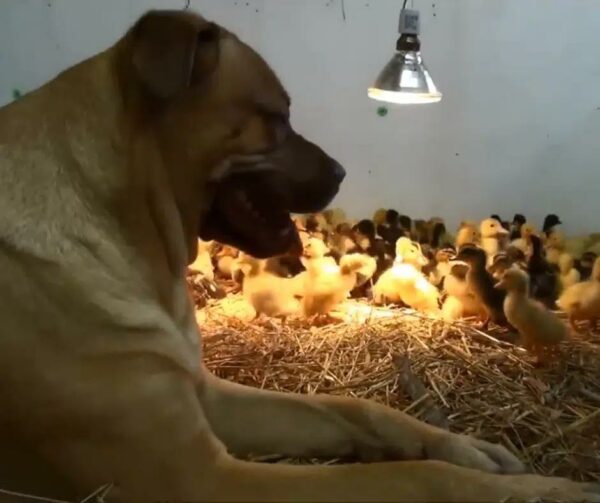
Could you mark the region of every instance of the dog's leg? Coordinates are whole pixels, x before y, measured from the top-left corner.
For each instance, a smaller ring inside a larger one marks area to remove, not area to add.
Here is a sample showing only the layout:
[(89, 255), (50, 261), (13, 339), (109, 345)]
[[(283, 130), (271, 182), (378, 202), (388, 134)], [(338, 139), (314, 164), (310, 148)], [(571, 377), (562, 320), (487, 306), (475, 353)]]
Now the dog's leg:
[[(588, 488), (568, 481), (529, 476), (504, 476), (467, 469), (436, 461), (380, 463), (339, 466), (309, 466), (271, 465), (238, 461), (229, 456), (212, 431), (208, 419), (226, 436), (248, 447), (241, 438), (255, 436), (259, 442), (271, 442), (274, 447), (286, 447), (286, 439), (300, 433), (302, 419), (308, 431), (317, 434), (320, 441), (328, 442), (325, 435), (346, 428), (345, 434), (337, 432), (338, 448), (344, 449), (344, 442), (359, 442), (355, 429), (391, 442), (396, 438), (388, 428), (397, 427), (410, 437), (412, 429), (401, 420), (385, 419), (383, 411), (344, 401), (335, 402), (306, 400), (309, 406), (277, 403), (279, 395), (246, 393), (243, 388), (224, 386), (214, 391), (205, 391), (203, 401), (198, 400), (196, 384), (190, 376), (161, 362), (140, 362), (128, 357), (121, 365), (114, 362), (78, 372), (71, 376), (80, 378), (66, 381), (65, 389), (55, 389), (48, 407), (41, 413), (45, 423), (44, 451), (86, 494), (106, 484), (114, 484), (109, 496), (125, 502), (176, 501), (320, 502), (329, 501), (501, 501), (511, 496), (521, 500), (539, 496), (555, 496), (583, 501)], [(67, 422), (61, 420), (63, 405), (70, 405)], [(271, 439), (267, 431), (270, 427), (277, 432)], [(207, 418), (204, 407), (215, 409)], [(290, 421), (289, 429), (276, 422)], [(301, 449), (300, 443), (292, 442), (291, 448)], [(225, 418), (224, 412), (235, 414), (235, 418)], [(308, 445), (312, 441), (305, 436), (302, 442)], [(223, 421), (228, 425), (225, 430), (217, 421)], [(223, 409), (215, 401), (225, 401)], [(344, 421), (355, 426), (340, 426)], [(266, 409), (264, 415), (256, 407)]]
[(271, 392), (245, 387), (206, 374), (203, 386), (198, 388), (198, 395), (213, 430), (232, 452), (238, 455), (253, 454), (257, 455), (276, 454), (293, 457), (356, 457), (363, 461), (396, 460), (438, 460), (495, 473), (515, 473), (524, 470), (523, 465), (504, 448), (465, 436), (454, 434), (428, 425), (400, 412), (369, 401), (322, 395), (300, 395)]

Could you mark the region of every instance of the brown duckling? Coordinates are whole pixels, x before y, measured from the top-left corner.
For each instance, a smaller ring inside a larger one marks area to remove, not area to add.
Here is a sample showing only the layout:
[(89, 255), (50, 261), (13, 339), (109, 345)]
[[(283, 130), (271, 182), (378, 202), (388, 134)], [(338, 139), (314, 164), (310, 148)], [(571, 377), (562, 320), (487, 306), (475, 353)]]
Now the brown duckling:
[(483, 325), (484, 329), (488, 326), (490, 320), (498, 325), (505, 326), (509, 325), (504, 312), (503, 306), (506, 293), (495, 288), (495, 284), (494, 277), (486, 270), (487, 255), (483, 249), (475, 247), (463, 247), (457, 256), (457, 260), (465, 262), (469, 267), (466, 278), (467, 285), (478, 301), (483, 305), (486, 312), (486, 318)]
[(560, 291), (560, 286), (558, 276), (558, 268), (548, 263), (546, 259), (542, 241), (538, 236), (532, 235), (530, 238), (532, 246), (532, 252), (527, 264), (527, 270), (531, 281), (530, 290), (532, 297), (540, 301), (550, 309), (555, 309), (555, 303)]
[(517, 329), (521, 337), (523, 346), (537, 357), (538, 361), (542, 362), (555, 353), (558, 344), (567, 338), (568, 333), (566, 325), (553, 313), (529, 296), (529, 286), (530, 280), (525, 272), (517, 268), (511, 268), (506, 272), (501, 280), (496, 284), (496, 288), (507, 292), (503, 307), (508, 322)]

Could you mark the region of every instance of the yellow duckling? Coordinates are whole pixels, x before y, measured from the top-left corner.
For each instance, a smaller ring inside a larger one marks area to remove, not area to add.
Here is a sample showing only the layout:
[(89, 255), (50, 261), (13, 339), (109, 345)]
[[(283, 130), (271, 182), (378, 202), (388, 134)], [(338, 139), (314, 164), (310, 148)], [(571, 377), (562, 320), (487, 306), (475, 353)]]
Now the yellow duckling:
[(208, 242), (198, 239), (198, 251), (197, 256), (193, 263), (188, 266), (188, 271), (193, 274), (200, 274), (208, 280), (213, 281), (214, 279), (214, 270), (211, 253), (214, 245), (213, 241)]
[(562, 253), (558, 259), (559, 273), (560, 271), (559, 277), (561, 288), (563, 291), (580, 282), (581, 278), (580, 272), (574, 267), (574, 258), (570, 254), (566, 253)]
[(363, 283), (373, 275), (376, 269), (376, 261), (371, 256), (360, 254), (349, 254), (341, 258), (339, 266), (334, 261), (324, 260), (330, 257), (319, 258), (307, 261), (305, 272), (294, 278), (298, 289), (303, 297), (302, 306), (303, 311), (306, 316), (321, 315), (327, 315), (341, 303), (348, 298), (351, 291), (362, 281)]
[(504, 312), (509, 323), (518, 330), (525, 348), (538, 357), (538, 361), (544, 360), (555, 352), (558, 344), (567, 338), (568, 333), (566, 325), (553, 313), (547, 309), (540, 303), (529, 296), (529, 276), (519, 268), (512, 268), (507, 270), (502, 279), (496, 284), (495, 288), (505, 290), (507, 294), (504, 303)]
[(481, 242), (481, 246), (484, 250), (486, 252), (488, 265), (491, 265), (496, 254), (503, 249), (501, 242), (510, 233), (503, 227), (499, 221), (493, 218), (489, 218), (482, 221), (480, 225)]
[(234, 275), (236, 262), (239, 251), (233, 247), (228, 245), (224, 245), (221, 249), (216, 255), (217, 264), (216, 265), (216, 269), (219, 276), (226, 279), (233, 279)]
[(301, 313), (301, 292), (295, 278), (284, 278), (267, 271), (267, 261), (258, 259), (245, 254), (240, 254), (237, 261), (237, 265), (244, 274), (242, 292), (245, 299), (253, 308), (258, 316), (262, 314), (273, 317), (284, 317)]
[(600, 318), (600, 256), (595, 260), (590, 280), (585, 282), (577, 283), (566, 289), (559, 298), (557, 302), (558, 307), (568, 314), (571, 325), (576, 332), (577, 330), (575, 322), (579, 320), (589, 320), (591, 327), (594, 328)]
[(381, 275), (373, 289), (373, 295), (375, 303), (380, 305), (389, 303), (396, 304), (402, 303), (414, 309), (428, 313), (435, 314), (439, 313), (439, 293), (438, 289), (428, 282), (424, 275), (413, 265), (396, 261), (393, 267)]
[(316, 270), (320, 267), (322, 267), (326, 264), (335, 266), (336, 262), (333, 257), (325, 256), (331, 251), (322, 239), (315, 237), (309, 237), (303, 241), (303, 253), (301, 259), (302, 264), (307, 270), (312, 268)]
[(466, 245), (471, 244), (478, 244), (480, 241), (480, 235), (475, 223), (466, 221), (461, 223), (455, 239), (455, 246), (457, 250)]
[(487, 315), (484, 306), (477, 298), (469, 287), (466, 281), (466, 277), (468, 270), (468, 266), (461, 262), (452, 262), (450, 271), (444, 280), (444, 292), (446, 295), (442, 308), (442, 316), (445, 321), (455, 321), (463, 318), (476, 316), (483, 318)]
[(423, 255), (420, 243), (412, 242), (409, 238), (404, 237), (397, 239), (396, 246), (396, 261), (411, 265), (420, 272), (424, 266), (428, 264), (427, 258)]

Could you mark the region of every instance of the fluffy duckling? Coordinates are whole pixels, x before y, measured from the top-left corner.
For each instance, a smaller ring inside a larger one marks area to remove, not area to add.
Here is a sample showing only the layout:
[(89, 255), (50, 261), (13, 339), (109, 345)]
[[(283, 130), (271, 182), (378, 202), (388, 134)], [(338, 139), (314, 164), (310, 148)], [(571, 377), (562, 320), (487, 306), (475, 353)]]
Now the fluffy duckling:
[(455, 321), (463, 318), (475, 316), (482, 318), (486, 316), (484, 308), (480, 301), (476, 298), (473, 292), (469, 288), (467, 284), (466, 278), (469, 268), (466, 264), (459, 262), (452, 262), (450, 272), (445, 278), (443, 284), (444, 292), (446, 296), (442, 307), (442, 316), (445, 321)]
[(508, 269), (512, 267), (517, 267), (523, 270), (527, 270), (527, 261), (524, 253), (520, 250), (509, 246), (505, 252), (501, 252), (495, 256), (492, 265), (488, 267), (488, 270), (496, 280), (500, 280)]
[(378, 235), (388, 243), (394, 245), (399, 238), (405, 235), (405, 232), (400, 223), (400, 216), (397, 211), (391, 209), (386, 212), (384, 224), (378, 225), (376, 229)]
[(448, 274), (450, 274), (452, 267), (451, 259), (456, 255), (454, 248), (450, 247), (446, 247), (440, 249), (435, 252), (434, 258), (423, 271), (426, 275), (431, 283), (439, 288)]
[(406, 236), (410, 235), (413, 229), (413, 225), (412, 220), (409, 216), (405, 215), (400, 215), (399, 220), (399, 222)]
[(337, 208), (331, 208), (333, 209), (328, 209), (323, 212), (323, 215), (330, 229), (335, 229), (338, 225), (343, 224), (346, 220), (346, 215), (343, 209)]
[(330, 236), (328, 243), (331, 251), (331, 255), (338, 261), (344, 255), (358, 251), (357, 245), (353, 237), (354, 233), (351, 226), (347, 223), (343, 223), (337, 225), (334, 231)]
[(329, 231), (329, 225), (325, 217), (322, 213), (316, 213), (306, 217), (306, 230), (310, 235), (318, 238), (324, 241), (327, 239)]
[(474, 222), (462, 222), (457, 233), (455, 241), (455, 245), (456, 249), (459, 249), (466, 245), (475, 245), (479, 243), (480, 239), (480, 235), (478, 231)]
[(563, 234), (558, 230), (553, 230), (548, 236), (545, 241), (546, 253), (546, 258), (550, 264), (558, 265), (559, 261), (561, 255), (565, 253), (566, 245), (565, 238)]
[(537, 356), (538, 361), (542, 361), (552, 354), (557, 345), (567, 338), (567, 327), (557, 316), (548, 310), (540, 303), (530, 298), (529, 293), (529, 278), (525, 272), (516, 268), (512, 268), (507, 271), (502, 279), (496, 284), (496, 288), (507, 292), (503, 305), (505, 315), (509, 323), (516, 328), (520, 335), (524, 348)]
[(442, 219), (436, 217), (429, 220), (426, 225), (427, 231), (427, 239), (425, 243), (421, 243), (423, 252), (427, 255), (431, 255), (432, 260), (436, 250), (451, 243), (450, 238), (447, 233), (445, 224)]
[(484, 330), (488, 325), (490, 320), (499, 325), (504, 326), (508, 324), (503, 308), (505, 296), (504, 292), (494, 288), (495, 282), (492, 276), (486, 269), (487, 256), (484, 250), (480, 248), (467, 246), (461, 249), (456, 259), (466, 263), (469, 267), (466, 277), (466, 284), (475, 297), (484, 307), (486, 315), (483, 324)]
[(356, 244), (356, 251), (363, 252), (367, 252), (376, 238), (376, 226), (371, 220), (363, 219), (354, 226), (352, 230), (353, 234), (352, 235), (353, 239)]
[(295, 278), (303, 296), (302, 307), (305, 316), (322, 315), (327, 315), (349, 296), (350, 292), (361, 282), (368, 281), (374, 272), (376, 267), (375, 260), (367, 255), (361, 254), (350, 254), (341, 258), (339, 266), (330, 262), (310, 262), (305, 273)]
[(488, 268), (488, 270), (494, 279), (499, 280), (504, 274), (507, 270), (513, 266), (512, 260), (508, 256), (505, 252), (499, 252), (493, 259), (492, 264)]
[(555, 229), (555, 227), (563, 224), (559, 217), (555, 214), (550, 214), (545, 217), (543, 224), (542, 231), (545, 236), (549, 236), (551, 232)]
[(328, 255), (330, 250), (322, 239), (311, 237), (303, 244), (303, 251), (301, 259), (302, 264), (307, 271), (310, 268), (317, 270), (321, 267), (330, 265), (337, 266), (336, 262), (334, 258)]
[(526, 223), (526, 219), (524, 215), (520, 214), (515, 214), (512, 222), (510, 226), (510, 241), (518, 240), (521, 236), (521, 230), (522, 226)]
[(414, 309), (428, 313), (433, 314), (439, 313), (439, 291), (432, 285), (427, 280), (423, 274), (412, 265), (405, 263), (396, 262), (393, 267), (381, 275), (373, 289), (373, 294), (374, 302), (379, 305), (391, 303), (394, 304), (404, 304)]
[(408, 238), (402, 237), (396, 241), (396, 262), (401, 263), (405, 263), (410, 265), (420, 272), (421, 272), (424, 266), (429, 262), (422, 252), (420, 244), (412, 241)]
[(568, 237), (565, 241), (565, 251), (576, 257), (581, 257), (585, 252), (592, 251), (596, 252), (598, 254), (600, 251), (596, 249), (600, 243), (600, 233), (593, 233), (588, 235)]
[(388, 210), (386, 209), (381, 208), (377, 210), (376, 210), (373, 216), (372, 220), (376, 226), (384, 224), (386, 220), (386, 214)]
[(494, 256), (503, 249), (502, 243), (505, 237), (508, 235), (508, 231), (503, 227), (499, 221), (493, 218), (489, 218), (482, 221), (480, 225), (481, 245), (487, 256), (487, 262), (490, 266)]
[(389, 244), (384, 241), (379, 239), (374, 242), (371, 247), (370, 254), (376, 261), (376, 270), (373, 276), (373, 282), (376, 282), (382, 274), (393, 266), (394, 262), (394, 250)]
[(230, 280), (233, 279), (235, 266), (239, 251), (234, 247), (227, 245), (223, 245), (216, 255), (216, 274), (221, 278)]
[(557, 301), (557, 306), (568, 314), (571, 325), (576, 332), (577, 330), (575, 322), (579, 320), (589, 320), (592, 328), (594, 328), (600, 318), (600, 257), (595, 260), (590, 280), (573, 285), (565, 290)]
[(532, 235), (530, 238), (532, 246), (532, 252), (527, 264), (527, 269), (531, 283), (530, 287), (531, 295), (536, 299), (544, 303), (550, 309), (554, 309), (556, 300), (560, 289), (557, 268), (548, 263), (544, 255), (544, 251), (542, 241), (537, 235)]
[(597, 257), (597, 254), (593, 252), (585, 252), (577, 262), (576, 260), (575, 266), (580, 274), (581, 281), (588, 281), (591, 277), (594, 264)]
[(419, 219), (414, 221), (414, 227), (411, 234), (412, 239), (417, 243), (424, 244), (428, 243), (429, 237), (429, 233), (428, 222), (424, 220)]
[(510, 232), (510, 225), (508, 221), (503, 221), (499, 215), (497, 214), (492, 214), (490, 218), (497, 220), (504, 229)]
[(257, 315), (262, 314), (273, 317), (284, 317), (301, 313), (301, 297), (302, 293), (299, 285), (295, 278), (283, 278), (268, 271), (267, 261), (257, 259), (245, 254), (239, 254), (238, 263), (244, 275), (242, 290), (244, 298), (254, 309)]
[(192, 274), (199, 274), (211, 281), (214, 281), (214, 269), (211, 256), (214, 243), (213, 241), (208, 242), (198, 239), (198, 250), (196, 258), (193, 263), (188, 266), (188, 271)]
[(581, 276), (578, 270), (574, 266), (574, 258), (570, 254), (564, 253), (559, 257), (558, 263), (560, 274), (559, 278), (561, 287), (563, 291), (569, 288), (575, 284), (580, 282)]
[(528, 257), (532, 254), (531, 236), (535, 234), (535, 229), (533, 225), (529, 223), (526, 223), (521, 226), (521, 238), (511, 241), (510, 246), (516, 248), (520, 250)]

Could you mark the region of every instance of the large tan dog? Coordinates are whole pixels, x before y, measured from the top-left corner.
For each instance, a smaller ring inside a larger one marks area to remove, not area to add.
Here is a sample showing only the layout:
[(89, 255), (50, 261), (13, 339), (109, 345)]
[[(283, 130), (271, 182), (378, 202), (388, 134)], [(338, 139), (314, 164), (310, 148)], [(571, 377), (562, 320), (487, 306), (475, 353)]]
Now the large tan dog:
[[(186, 265), (194, 258), (197, 236), (225, 241), (261, 258), (297, 246), (297, 237), (288, 212), (314, 211), (326, 205), (336, 192), (345, 172), (335, 161), (291, 130), (288, 96), (265, 62), (232, 34), (192, 14), (169, 11), (148, 13), (114, 47), (70, 69), (45, 86), (0, 111), (0, 358), (1, 450), (0, 487), (61, 498), (78, 498), (105, 484), (115, 484), (110, 494), (121, 501), (499, 501), (509, 497), (600, 498), (599, 489), (558, 479), (516, 474), (523, 466), (502, 447), (442, 431), (375, 403), (325, 396), (297, 396), (250, 389), (214, 378), (201, 366), (199, 336), (184, 280)], [(231, 455), (251, 453), (294, 456), (353, 457), (370, 464), (300, 467), (242, 462)]]

